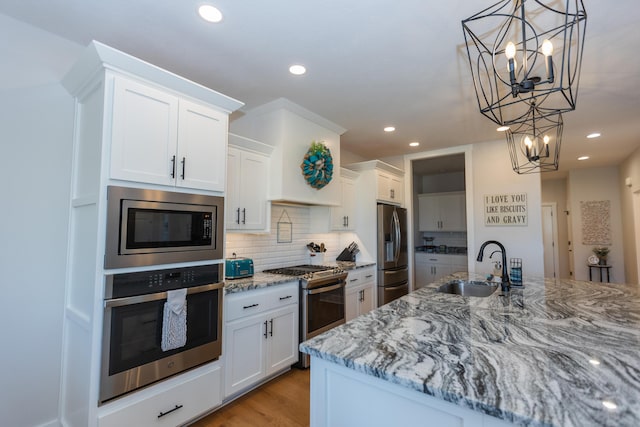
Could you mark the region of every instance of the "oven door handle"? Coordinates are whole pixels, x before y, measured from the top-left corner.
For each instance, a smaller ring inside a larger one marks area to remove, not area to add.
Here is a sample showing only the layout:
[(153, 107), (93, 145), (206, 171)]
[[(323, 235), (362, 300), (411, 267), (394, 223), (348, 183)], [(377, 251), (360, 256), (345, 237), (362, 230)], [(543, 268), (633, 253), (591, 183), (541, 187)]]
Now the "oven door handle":
[(344, 281), (340, 283), (335, 285), (322, 287), (321, 288), (309, 289), (307, 290), (307, 294), (311, 295), (332, 291), (341, 288), (345, 286), (345, 285)]
[[(108, 308), (117, 307), (136, 304), (160, 300), (167, 299), (167, 292), (160, 292), (156, 293), (109, 299), (104, 301), (104, 308)], [(222, 283), (214, 283), (195, 287), (187, 288), (187, 295), (205, 292), (216, 289), (220, 289), (225, 285)]]

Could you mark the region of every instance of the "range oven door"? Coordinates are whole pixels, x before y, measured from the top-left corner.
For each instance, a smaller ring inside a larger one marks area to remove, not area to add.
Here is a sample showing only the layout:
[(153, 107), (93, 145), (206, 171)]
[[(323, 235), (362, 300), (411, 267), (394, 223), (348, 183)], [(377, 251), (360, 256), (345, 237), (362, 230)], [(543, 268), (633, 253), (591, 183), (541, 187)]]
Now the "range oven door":
[(221, 355), (222, 300), (223, 283), (216, 283), (189, 288), (187, 292), (187, 338), (185, 346), (174, 350), (162, 351), (161, 346), (164, 303), (167, 297), (165, 292), (105, 300), (101, 382), (99, 399), (101, 403), (185, 370), (216, 359)]
[[(311, 289), (302, 289), (301, 297), (300, 326), (300, 342), (304, 341), (320, 334), (346, 322), (345, 291), (345, 287), (346, 283), (343, 278), (319, 287), (315, 287)], [(310, 365), (310, 356), (304, 353), (300, 353), (297, 366), (301, 368), (308, 368)]]

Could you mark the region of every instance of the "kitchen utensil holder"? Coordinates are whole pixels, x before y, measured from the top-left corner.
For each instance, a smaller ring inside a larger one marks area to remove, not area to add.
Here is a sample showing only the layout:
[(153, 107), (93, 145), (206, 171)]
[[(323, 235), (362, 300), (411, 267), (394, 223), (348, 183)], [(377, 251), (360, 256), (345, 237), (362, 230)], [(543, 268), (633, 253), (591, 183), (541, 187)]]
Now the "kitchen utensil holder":
[(309, 253), (310, 263), (312, 265), (324, 265), (324, 253), (318, 252), (311, 252)]

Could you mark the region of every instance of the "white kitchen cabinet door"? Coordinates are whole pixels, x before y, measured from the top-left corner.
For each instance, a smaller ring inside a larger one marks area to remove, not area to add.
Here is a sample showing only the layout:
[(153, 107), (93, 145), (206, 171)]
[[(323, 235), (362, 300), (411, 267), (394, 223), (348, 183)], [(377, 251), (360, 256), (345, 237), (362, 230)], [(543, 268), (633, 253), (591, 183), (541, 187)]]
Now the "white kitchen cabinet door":
[(388, 202), (393, 204), (402, 205), (404, 200), (403, 195), (403, 178), (396, 175), (380, 171), (377, 171), (377, 199), (380, 201)]
[(466, 206), (464, 193), (450, 193), (441, 196), (439, 206), (440, 206), (441, 226), (441, 231), (466, 231)]
[(364, 269), (360, 269), (349, 272), (345, 293), (345, 299), (346, 321), (367, 313), (375, 307), (375, 294), (376, 290), (375, 273), (374, 268), (368, 268)]
[(331, 222), (331, 230), (338, 231), (350, 231), (355, 230), (356, 207), (355, 200), (355, 184), (354, 180), (345, 177), (341, 177), (341, 205), (337, 207), (332, 207), (330, 212)]
[(177, 162), (176, 154), (178, 127), (178, 98), (158, 89), (119, 77), (114, 79), (114, 86), (111, 137), (112, 141), (110, 174), (111, 178), (162, 185), (174, 185)]
[(228, 116), (218, 110), (180, 98), (154, 87), (120, 77), (114, 77), (114, 88), (111, 131), (112, 136), (110, 178), (153, 184), (222, 192), (225, 187)]
[(176, 186), (211, 191), (224, 192), (226, 175), (226, 158), (225, 154), (227, 144), (228, 116), (220, 111), (182, 99), (179, 103)]
[(268, 320), (269, 328), (268, 351), (266, 374), (268, 376), (290, 366), (298, 361), (298, 314), (297, 305), (290, 305), (285, 308), (271, 312)]
[(225, 396), (230, 396), (258, 382), (266, 376), (266, 367), (264, 361), (266, 350), (268, 329), (267, 318), (263, 315), (254, 315), (231, 322), (228, 322), (225, 328), (226, 353), (225, 362)]
[(466, 231), (466, 205), (464, 192), (453, 192), (449, 193), (438, 193), (422, 194), (418, 195), (419, 202), (418, 206), (419, 218), (418, 222), (420, 231)]
[(267, 189), (268, 181), (265, 177), (269, 174), (269, 160), (267, 156), (235, 148), (229, 146), (228, 153), (228, 161), (226, 210), (227, 214), (226, 223), (226, 229), (232, 231), (238, 230), (245, 231), (266, 231), (268, 226), (267, 222), (268, 214)]
[(352, 287), (345, 290), (345, 318), (347, 322), (359, 316), (359, 309), (360, 287)]

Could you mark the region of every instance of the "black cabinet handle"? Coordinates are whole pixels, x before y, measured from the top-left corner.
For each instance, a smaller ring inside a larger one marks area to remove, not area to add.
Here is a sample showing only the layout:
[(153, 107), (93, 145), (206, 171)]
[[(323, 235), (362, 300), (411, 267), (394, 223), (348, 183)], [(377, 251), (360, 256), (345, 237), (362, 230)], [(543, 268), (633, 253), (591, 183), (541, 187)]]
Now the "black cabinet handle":
[(240, 208), (237, 208), (237, 218), (236, 223), (239, 224), (240, 224)]
[(268, 323), (265, 319), (264, 324), (265, 331), (264, 334), (265, 339), (269, 338), (268, 337)]
[(293, 297), (291, 296), (293, 295), (287, 295), (289, 296), (281, 297), (279, 299), (280, 301), (285, 300)]
[(243, 309), (247, 309), (259, 306), (259, 303), (254, 303), (256, 304), (252, 304), (247, 306), (243, 306)]
[(160, 412), (160, 413), (157, 417), (158, 419), (162, 417), (180, 409), (184, 406), (182, 405), (174, 405), (176, 406), (172, 409), (166, 412)]
[(242, 210), (243, 214), (243, 218), (242, 223), (245, 224), (246, 224), (246, 208), (243, 208)]
[(181, 162), (182, 166), (182, 172), (181, 177), (184, 181), (185, 177), (185, 171), (186, 159), (187, 158), (183, 157)]
[(272, 319), (269, 321), (270, 325), (270, 336), (273, 336), (273, 319)]
[(175, 179), (176, 163), (176, 156), (174, 155), (171, 160), (172, 164), (171, 178)]

